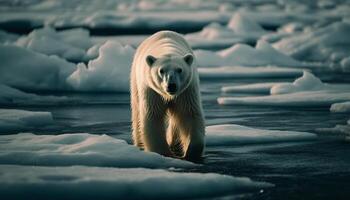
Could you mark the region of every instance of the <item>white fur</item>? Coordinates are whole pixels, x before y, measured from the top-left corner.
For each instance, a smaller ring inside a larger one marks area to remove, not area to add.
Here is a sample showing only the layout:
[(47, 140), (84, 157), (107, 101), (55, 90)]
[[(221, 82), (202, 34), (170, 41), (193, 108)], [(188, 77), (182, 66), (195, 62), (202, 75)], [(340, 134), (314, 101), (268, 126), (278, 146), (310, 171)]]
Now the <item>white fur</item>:
[(185, 65), (184, 61), (180, 59), (189, 54), (193, 55), (192, 50), (188, 44), (181, 35), (171, 31), (161, 31), (147, 38), (138, 48), (135, 54), (132, 66), (131, 75), (131, 102), (134, 144), (147, 151), (151, 151), (168, 156), (180, 156), (190, 160), (199, 159), (202, 155), (204, 147), (204, 132), (205, 126), (199, 90), (199, 80), (197, 71), (195, 57), (192, 65), (183, 67), (188, 77), (183, 85), (179, 94), (172, 96), (167, 94), (161, 86), (156, 73), (151, 68), (146, 61), (146, 57), (150, 55), (158, 59), (168, 57), (171, 63), (179, 66)]

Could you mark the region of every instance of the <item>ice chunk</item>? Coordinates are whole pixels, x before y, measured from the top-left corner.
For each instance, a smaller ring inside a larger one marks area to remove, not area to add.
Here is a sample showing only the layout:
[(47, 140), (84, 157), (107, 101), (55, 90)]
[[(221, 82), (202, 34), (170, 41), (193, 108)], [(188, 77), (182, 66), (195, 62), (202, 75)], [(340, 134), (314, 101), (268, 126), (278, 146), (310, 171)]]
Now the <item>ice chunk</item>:
[(245, 15), (241, 13), (237, 13), (233, 15), (233, 16), (230, 20), (227, 26), (235, 32), (235, 33), (244, 34), (260, 33), (260, 36), (267, 33), (257, 22)]
[(321, 90), (326, 88), (326, 85), (319, 79), (309, 72), (305, 71), (304, 70), (303, 76), (297, 79), (292, 83), (287, 83), (277, 84), (271, 87), (271, 94), (280, 94), (291, 93), (301, 91), (306, 91)]
[(66, 88), (66, 78), (76, 69), (75, 65), (66, 61), (55, 56), (48, 56), (25, 49), (20, 47), (8, 45), (0, 45), (0, 59), (2, 63), (0, 66), (0, 83), (8, 85), (16, 88), (20, 88), (34, 90), (61, 90)]
[(92, 43), (88, 31), (83, 29), (74, 29), (58, 32), (53, 29), (49, 27), (46, 27), (41, 29), (37, 29), (33, 31), (28, 35), (20, 38), (16, 41), (16, 45), (27, 48), (34, 51), (42, 53), (48, 55), (56, 55), (70, 61), (83, 61), (86, 53), (86, 50), (92, 46)]
[(96, 59), (89, 61), (87, 66), (83, 63), (78, 64), (78, 68), (67, 79), (67, 83), (72, 86), (75, 90), (84, 91), (108, 91), (129, 92), (129, 80), (131, 64), (134, 53), (134, 49), (129, 46), (124, 46), (117, 42), (113, 41), (108, 41), (100, 47), (99, 51), (99, 55)]
[(2, 44), (7, 43), (11, 43), (17, 40), (19, 36), (15, 34), (11, 33), (1, 30), (0, 31), (0, 43)]
[(290, 142), (312, 140), (314, 140), (318, 137), (314, 134), (306, 132), (288, 131), (269, 130), (259, 129), (252, 128), (244, 126), (232, 124), (223, 124), (221, 125), (214, 125), (206, 127), (206, 145), (210, 146), (229, 145), (259, 144), (265, 143), (282, 142)]
[(254, 43), (263, 35), (269, 33), (253, 20), (237, 12), (231, 19), (227, 26), (222, 25), (218, 23), (214, 22), (204, 27), (201, 31), (195, 33), (187, 34), (185, 37), (194, 48), (209, 46), (209, 40), (213, 47), (214, 46), (224, 46), (224, 43), (226, 43), (225, 47), (227, 47), (227, 43), (229, 45), (240, 43)]
[(0, 132), (4, 133), (5, 132), (15, 131), (22, 130), (28, 130), (34, 128), (41, 128), (41, 127), (53, 124), (53, 120), (52, 116), (50, 112), (43, 112), (31, 111), (12, 109), (0, 109)]
[[(217, 52), (213, 52), (207, 51), (203, 55), (203, 50), (199, 51), (195, 51), (195, 55), (196, 55), (199, 66), (205, 66), (203, 67), (214, 66), (226, 65), (233, 66), (264, 66), (268, 65), (289, 66), (299, 67), (302, 66), (308, 66), (304, 63), (302, 63), (278, 51), (272, 47), (266, 41), (260, 40), (257, 44), (255, 48), (249, 46), (245, 44), (237, 44), (227, 49)], [(211, 59), (219, 60), (221, 57), (221, 61), (215, 65)]]
[(48, 95), (42, 96), (31, 93), (24, 92), (6, 85), (0, 84), (0, 105), (17, 105), (15, 106), (22, 105), (27, 105), (25, 106), (32, 105), (57, 105), (57, 103), (62, 103), (69, 104), (73, 102), (77, 103), (77, 100), (71, 99), (65, 96), (56, 96)]
[(346, 102), (336, 103), (331, 105), (330, 110), (332, 112), (350, 112), (350, 101), (348, 101)]
[(266, 67), (253, 67), (231, 66), (225, 66), (223, 67), (198, 68), (198, 71), (201, 78), (248, 78), (246, 77), (253, 78), (263, 78), (270, 77), (268, 78), (277, 77), (296, 77), (302, 75), (303, 71), (302, 69), (290, 68), (283, 68), (270, 66)]
[(350, 57), (346, 57), (342, 59), (340, 64), (343, 71), (346, 72), (350, 72)]
[[(225, 86), (221, 88), (221, 91), (224, 92), (229, 93), (229, 92), (248, 93), (263, 93), (270, 94), (270, 89), (278, 83), (255, 83), (257, 84), (252, 84), (233, 86)], [(280, 82), (279, 84), (281, 84)]]
[(319, 91), (310, 91), (298, 92), (287, 94), (282, 94), (265, 96), (249, 97), (222, 97), (218, 98), (218, 103), (225, 105), (241, 105), (262, 106), (270, 106), (293, 107), (327, 107), (334, 103), (346, 101), (350, 101), (350, 91), (340, 91), (322, 90)]
[(106, 135), (96, 135), (85, 133), (81, 133), (54, 135), (36, 135), (29, 133), (20, 133), (22, 134), (0, 136), (1, 145), (0, 148), (0, 164), (13, 164), (30, 165), (53, 166), (85, 165), (92, 166), (125, 167), (190, 167), (195, 165), (190, 162), (164, 157), (156, 153), (140, 151), (136, 146), (127, 144), (124, 140), (116, 139)]
[(271, 87), (269, 96), (245, 97), (224, 97), (218, 98), (218, 103), (221, 104), (249, 105), (262, 106), (285, 106), (308, 107), (312, 107), (329, 106), (334, 103), (350, 100), (350, 89), (349, 85), (334, 85), (326, 84), (312, 74), (304, 70), (303, 76), (297, 79), (292, 83), (261, 84), (249, 85), (241, 86), (227, 89), (230, 90), (237, 91), (238, 90), (243, 91), (246, 89), (250, 90), (254, 89), (260, 91), (266, 90)]
[(260, 189), (274, 186), (265, 182), (255, 182), (248, 178), (227, 176), (211, 173), (206, 174), (200, 173), (189, 173), (171, 172), (164, 170), (154, 169), (134, 168), (126, 169), (76, 166), (68, 167), (40, 167), (30, 166), (0, 165), (0, 182), (1, 186), (0, 191), (3, 197), (10, 199), (24, 199), (29, 196), (36, 199), (54, 199), (58, 197), (63, 198), (67, 197), (77, 199), (169, 199), (193, 199), (234, 195), (242, 195), (251, 192), (258, 192)]
[(305, 32), (289, 37), (283, 39), (274, 44), (273, 46), (284, 53), (293, 57), (300, 60), (317, 61), (331, 61), (331, 55), (336, 52), (340, 53), (344, 55), (349, 55), (350, 51), (349, 50), (350, 38), (347, 36), (350, 35), (350, 24), (346, 22), (337, 22), (324, 27), (306, 32)]
[(350, 140), (350, 118), (345, 125), (339, 124), (341, 125), (337, 125), (331, 128), (317, 128), (316, 130), (319, 134), (323, 136), (327, 136), (339, 138), (339, 137), (344, 140), (349, 142)]

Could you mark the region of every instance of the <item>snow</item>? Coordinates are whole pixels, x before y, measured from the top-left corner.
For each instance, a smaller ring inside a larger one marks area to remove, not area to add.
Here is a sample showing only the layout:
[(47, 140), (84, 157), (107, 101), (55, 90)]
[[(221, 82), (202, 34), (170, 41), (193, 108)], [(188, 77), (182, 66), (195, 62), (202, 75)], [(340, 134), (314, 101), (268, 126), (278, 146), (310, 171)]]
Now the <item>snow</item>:
[(72, 86), (75, 90), (82, 91), (106, 91), (129, 92), (129, 80), (131, 64), (135, 50), (129, 46), (124, 46), (117, 42), (113, 41), (108, 41), (99, 48), (99, 55), (96, 59), (89, 61), (87, 66), (83, 63), (79, 63), (76, 70), (70, 75), (67, 79), (68, 84)]
[(258, 144), (270, 143), (283, 142), (290, 142), (301, 141), (314, 140), (318, 137), (314, 134), (305, 132), (287, 131), (271, 130), (257, 129), (239, 125), (233, 124), (223, 124), (219, 125), (214, 125), (206, 127), (206, 146), (216, 146), (235, 145)]
[[(211, 66), (229, 65), (230, 66), (260, 66), (273, 65), (291, 67), (303, 67), (307, 65), (296, 60), (280, 52), (275, 49), (269, 44), (263, 40), (259, 40), (255, 48), (245, 44), (237, 44), (227, 49), (222, 50), (218, 52), (204, 51), (203, 50), (194, 52), (197, 58), (198, 65), (206, 67)], [(217, 63), (213, 63), (212, 59), (216, 61), (217, 59), (218, 62), (221, 57), (221, 61)]]
[(41, 53), (48, 55), (56, 55), (62, 58), (66, 59), (70, 61), (85, 61), (85, 56), (86, 50), (92, 46), (92, 43), (88, 31), (80, 28), (67, 30), (58, 32), (52, 28), (48, 27), (43, 28), (34, 30), (29, 34), (18, 39), (15, 44), (19, 46), (24, 47), (33, 51)]
[(14, 109), (0, 109), (0, 131), (1, 133), (21, 130), (27, 130), (33, 128), (40, 128), (45, 126), (52, 125), (54, 122), (52, 116), (50, 112), (44, 112), (30, 111)]
[(234, 177), (210, 173), (206, 174), (198, 173), (185, 173), (171, 172), (163, 170), (157, 170), (138, 168), (123, 169), (117, 168), (104, 168), (77, 166), (67, 167), (40, 167), (26, 166), (0, 165), (0, 193), (4, 196), (11, 199), (21, 199), (29, 197), (39, 199), (73, 198), (77, 199), (180, 199), (218, 197), (223, 196), (244, 194), (248, 192), (258, 192), (260, 189), (274, 186), (264, 182), (255, 182), (247, 178)]
[[(150, 152), (145, 152), (140, 150), (135, 146), (127, 144), (124, 140), (116, 139), (106, 135), (96, 135), (85, 133), (64, 134), (56, 135), (37, 135), (29, 133), (22, 133), (13, 135), (4, 135), (0, 136), (1, 145), (0, 148), (0, 164), (40, 165), (43, 166), (61, 166), (82, 165), (93, 166), (116, 167), (145, 167), (149, 168), (160, 167), (192, 167), (195, 165), (186, 161), (164, 157), (158, 154)], [(36, 114), (33, 115), (25, 113), (23, 121), (32, 123), (36, 123)], [(12, 111), (6, 110), (4, 118), (14, 115)], [(51, 115), (48, 113), (40, 113), (40, 120)], [(17, 115), (11, 118), (17, 119)], [(39, 120), (38, 124), (42, 123)], [(17, 111), (21, 113), (22, 111)]]
[(199, 71), (200, 78), (259, 78), (290, 77), (296, 77), (302, 75), (303, 71), (302, 69), (296, 68), (287, 68), (283, 67), (283, 68), (273, 66), (261, 67), (253, 67), (233, 66), (225, 66), (221, 67), (210, 67), (206, 68), (202, 67), (198, 68), (198, 73)]
[(37, 53), (20, 47), (8, 45), (0, 45), (0, 58), (1, 62), (0, 69), (0, 84), (3, 84), (17, 88), (33, 90), (57, 90), (66, 88), (66, 78), (76, 69), (75, 65), (57, 57), (58, 56), (47, 56), (43, 54)]
[[(350, 40), (348, 36), (350, 33), (350, 24), (347, 22), (336, 22), (327, 26), (312, 30), (300, 33), (283, 39), (273, 44), (274, 47), (282, 52), (295, 58), (301, 60), (331, 62), (332, 54), (344, 55), (345, 56), (350, 54), (349, 48)], [(345, 59), (341, 64), (343, 68), (348, 69), (348, 65)], [(341, 58), (337, 60), (342, 60)]]
[(336, 103), (331, 105), (330, 110), (332, 112), (337, 112), (341, 113), (350, 112), (350, 101), (348, 101), (346, 102)]

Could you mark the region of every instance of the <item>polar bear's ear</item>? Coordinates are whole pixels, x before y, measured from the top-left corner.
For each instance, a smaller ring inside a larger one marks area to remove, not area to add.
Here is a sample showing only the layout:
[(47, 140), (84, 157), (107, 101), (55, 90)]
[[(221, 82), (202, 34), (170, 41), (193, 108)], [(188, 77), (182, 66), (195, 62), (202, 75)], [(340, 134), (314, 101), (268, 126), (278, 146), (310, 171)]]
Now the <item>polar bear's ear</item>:
[(146, 57), (146, 61), (149, 66), (152, 67), (152, 66), (155, 62), (157, 59), (151, 55), (149, 55)]
[(194, 59), (192, 54), (186, 54), (183, 59), (184, 59), (184, 60), (190, 67), (192, 64)]

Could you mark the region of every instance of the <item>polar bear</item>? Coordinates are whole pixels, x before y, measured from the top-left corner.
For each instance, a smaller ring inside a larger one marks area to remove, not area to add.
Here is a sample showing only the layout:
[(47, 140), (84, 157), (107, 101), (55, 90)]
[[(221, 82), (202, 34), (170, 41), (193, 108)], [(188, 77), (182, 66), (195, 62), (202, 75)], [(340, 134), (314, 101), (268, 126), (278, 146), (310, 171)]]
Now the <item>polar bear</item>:
[(192, 49), (182, 36), (175, 32), (169, 31), (160, 31), (151, 36), (141, 43), (137, 49), (133, 60), (130, 79), (132, 120), (132, 131), (133, 141), (135, 145), (146, 151), (152, 151), (167, 156), (183, 158), (189, 160), (197, 160), (201, 158), (204, 150), (204, 139), (205, 131), (204, 118), (199, 89), (199, 79), (196, 65), (196, 61)]

